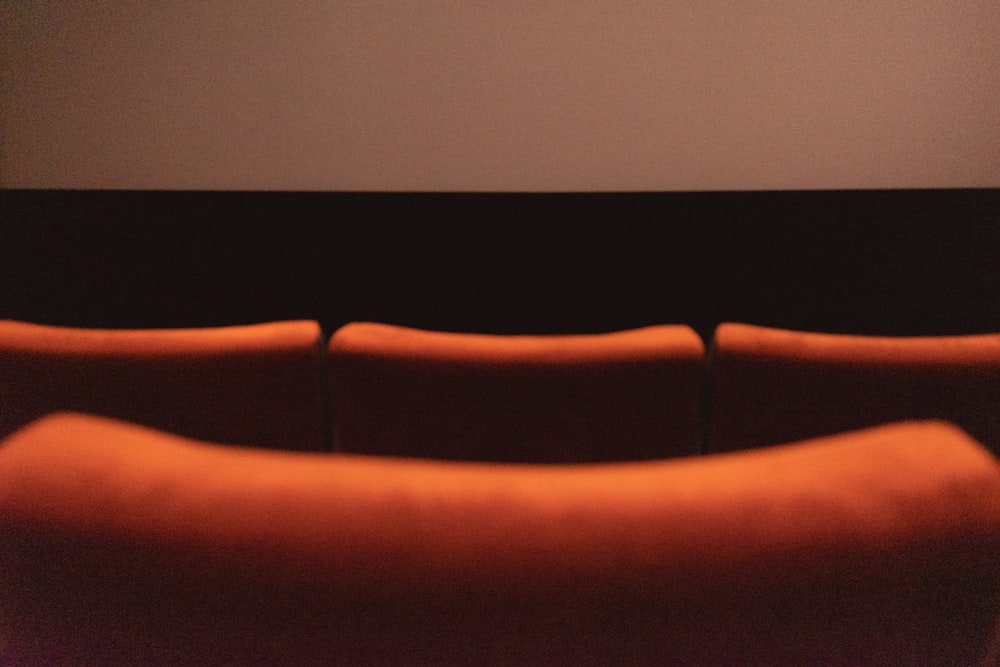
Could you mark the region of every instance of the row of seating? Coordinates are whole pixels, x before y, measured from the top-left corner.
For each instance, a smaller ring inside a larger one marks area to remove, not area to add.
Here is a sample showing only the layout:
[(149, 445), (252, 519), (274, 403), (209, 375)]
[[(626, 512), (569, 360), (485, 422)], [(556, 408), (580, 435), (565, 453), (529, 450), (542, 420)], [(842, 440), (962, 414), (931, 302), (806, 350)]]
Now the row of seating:
[[(327, 340), (314, 322), (291, 322), (198, 331), (85, 331), (4, 321), (0, 333), (0, 665), (608, 664), (691, 665), (862, 664), (997, 665), (1000, 655), (1000, 462), (969, 433), (996, 447), (997, 336), (895, 340), (784, 332), (739, 325), (720, 326), (709, 354), (689, 328), (672, 326), (581, 337), (500, 337), (426, 332), (363, 322), (346, 326)], [(967, 430), (943, 421), (909, 421), (839, 432), (902, 417), (947, 417)], [(763, 448), (812, 428), (837, 434)], [(454, 459), (542, 461), (548, 464), (459, 462)], [(709, 450), (741, 450), (691, 457), (706, 437)]]
[(4, 321), (0, 322), (0, 437), (50, 412), (68, 410), (107, 416), (206, 441), (292, 450), (327, 451), (464, 460), (555, 463), (642, 460), (755, 448), (909, 419), (945, 419), (960, 426), (996, 453), (1000, 453), (1000, 334), (918, 338), (885, 338), (786, 331), (742, 324), (721, 324), (708, 349), (690, 327), (664, 325), (608, 334), (564, 336), (502, 336), (433, 332), (375, 323), (349, 323), (326, 340), (316, 322), (300, 321), (206, 329), (164, 330), (89, 330)]

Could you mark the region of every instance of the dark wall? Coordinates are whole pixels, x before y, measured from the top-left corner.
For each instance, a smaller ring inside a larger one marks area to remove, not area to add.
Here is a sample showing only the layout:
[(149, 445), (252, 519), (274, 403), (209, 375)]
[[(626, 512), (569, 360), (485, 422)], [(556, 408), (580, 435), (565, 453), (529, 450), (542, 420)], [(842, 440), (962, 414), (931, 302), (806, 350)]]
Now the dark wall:
[(0, 191), (0, 317), (74, 326), (129, 327), (207, 326), (293, 318), (319, 319), (328, 331), (350, 320), (376, 320), (435, 329), (514, 333), (591, 332), (670, 322), (690, 323), (706, 338), (719, 321), (741, 321), (808, 330), (905, 335), (1000, 331), (1000, 189), (979, 190), (516, 194), (115, 191)]

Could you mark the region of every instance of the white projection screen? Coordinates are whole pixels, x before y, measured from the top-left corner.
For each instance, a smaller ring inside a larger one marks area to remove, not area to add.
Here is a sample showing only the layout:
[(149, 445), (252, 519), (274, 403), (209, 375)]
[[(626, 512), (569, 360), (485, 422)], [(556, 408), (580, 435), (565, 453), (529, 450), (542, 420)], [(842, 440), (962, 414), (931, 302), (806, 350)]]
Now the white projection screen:
[(1000, 3), (995, 0), (676, 0), (314, 0), (28, 1), (0, 2), (0, 137), (0, 186), (7, 188), (386, 191), (672, 191), (1000, 187)]

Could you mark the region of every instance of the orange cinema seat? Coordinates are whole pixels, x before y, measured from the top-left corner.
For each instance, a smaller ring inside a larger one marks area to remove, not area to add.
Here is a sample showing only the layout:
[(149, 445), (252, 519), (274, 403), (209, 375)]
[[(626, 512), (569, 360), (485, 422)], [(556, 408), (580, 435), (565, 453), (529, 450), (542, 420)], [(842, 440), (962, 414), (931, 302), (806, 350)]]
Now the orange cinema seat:
[(336, 330), (329, 343), (329, 355), (335, 449), (345, 452), (504, 462), (587, 462), (646, 459), (697, 453), (700, 445), (700, 408), (704, 353), (702, 341), (688, 326), (666, 325), (598, 335), (509, 336), (426, 331), (384, 324), (358, 322)]
[(912, 419), (942, 419), (956, 423), (995, 453), (1000, 455), (1000, 333), (945, 337), (879, 337), (798, 332), (728, 322), (717, 327), (711, 359), (710, 409), (706, 452), (728, 451), (792, 441), (890, 422)]
[(1000, 588), (1000, 472), (997, 460), (962, 431), (942, 422), (905, 423), (779, 447), (705, 457), (621, 464), (545, 465), (461, 463), (277, 451), (212, 445), (92, 416), (59, 414), (38, 421), (0, 442), (0, 661), (4, 664), (656, 664), (865, 664), (977, 665), (995, 661)]
[(234, 444), (313, 450), (328, 450), (321, 385), (323, 342), (317, 322), (297, 321), (202, 329), (124, 330), (79, 329), (0, 320), (0, 437), (46, 413), (68, 410), (98, 414), (139, 423), (194, 438)]

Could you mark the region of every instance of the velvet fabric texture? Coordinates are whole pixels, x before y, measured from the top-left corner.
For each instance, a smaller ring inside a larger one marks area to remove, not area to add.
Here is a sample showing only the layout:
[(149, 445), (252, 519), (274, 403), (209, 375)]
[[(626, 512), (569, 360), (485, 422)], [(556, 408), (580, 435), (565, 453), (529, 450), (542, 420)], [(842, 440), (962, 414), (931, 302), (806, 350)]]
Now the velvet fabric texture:
[(202, 329), (128, 330), (101, 330), (50, 326), (0, 320), (0, 436), (49, 412), (71, 410), (113, 417), (196, 438), (227, 443), (288, 449), (327, 450), (328, 442), (322, 387), (322, 338), (317, 322), (297, 321)]
[(728, 322), (717, 328), (711, 358), (711, 414), (708, 422), (706, 451), (713, 452), (764, 446), (908, 419), (943, 419), (956, 423), (996, 453), (1000, 455), (1000, 334), (914, 338), (873, 337), (790, 331)]
[(460, 463), (285, 452), (218, 446), (92, 416), (65, 414), (46, 417), (6, 438), (0, 448), (0, 659), (5, 664), (763, 664), (873, 664), (972, 665), (988, 660), (1000, 599), (1000, 468), (995, 458), (958, 428), (938, 422), (906, 423), (776, 448), (669, 461), (562, 466)]
[(598, 335), (508, 336), (433, 332), (375, 323), (351, 323), (336, 331), (329, 342), (330, 385), (334, 412), (334, 448), (343, 452), (503, 462), (589, 462), (644, 459), (693, 454), (700, 448), (699, 414), (705, 348), (694, 330), (682, 325), (665, 325)]

